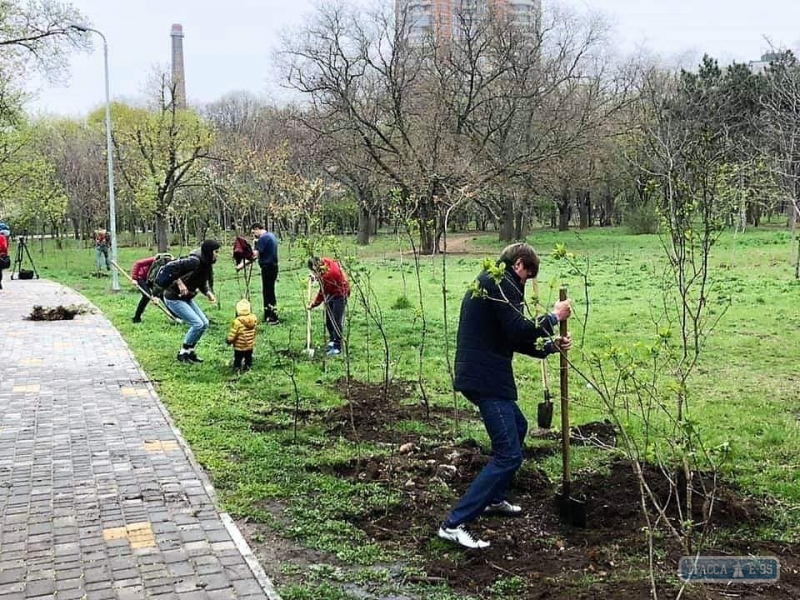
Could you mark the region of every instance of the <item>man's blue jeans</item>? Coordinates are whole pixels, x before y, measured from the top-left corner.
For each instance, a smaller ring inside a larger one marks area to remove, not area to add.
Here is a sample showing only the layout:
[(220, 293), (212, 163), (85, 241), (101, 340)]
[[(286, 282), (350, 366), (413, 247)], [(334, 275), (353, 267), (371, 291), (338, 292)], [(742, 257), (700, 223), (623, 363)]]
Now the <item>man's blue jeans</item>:
[(480, 516), (489, 504), (503, 502), (506, 498), (506, 492), (514, 474), (522, 464), (522, 447), (527, 431), (527, 421), (514, 400), (464, 394), (479, 408), (485, 426), (491, 440), (491, 459), (478, 475), (469, 488), (453, 508), (445, 521), (445, 526), (454, 527), (471, 521)]
[(99, 272), (102, 268), (104, 263), (107, 270), (110, 270), (110, 263), (108, 246), (102, 245), (98, 245), (96, 248), (96, 267)]
[(183, 342), (188, 347), (194, 347), (209, 326), (209, 321), (203, 312), (193, 299), (189, 300), (176, 300), (165, 298), (164, 301), (171, 313), (190, 325)]

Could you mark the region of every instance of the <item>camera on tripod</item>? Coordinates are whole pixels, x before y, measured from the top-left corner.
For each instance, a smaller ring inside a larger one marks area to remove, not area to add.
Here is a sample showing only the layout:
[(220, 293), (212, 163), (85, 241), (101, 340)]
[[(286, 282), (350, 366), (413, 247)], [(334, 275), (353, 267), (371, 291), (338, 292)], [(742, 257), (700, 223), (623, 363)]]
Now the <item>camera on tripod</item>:
[[(25, 240), (26, 235), (19, 235), (18, 240), (16, 256), (12, 266), (11, 275), (11, 280), (15, 279), (15, 272), (18, 280), (29, 280), (34, 278), (39, 279), (39, 276)], [(31, 269), (23, 269), (22, 266), (25, 257), (31, 265)]]

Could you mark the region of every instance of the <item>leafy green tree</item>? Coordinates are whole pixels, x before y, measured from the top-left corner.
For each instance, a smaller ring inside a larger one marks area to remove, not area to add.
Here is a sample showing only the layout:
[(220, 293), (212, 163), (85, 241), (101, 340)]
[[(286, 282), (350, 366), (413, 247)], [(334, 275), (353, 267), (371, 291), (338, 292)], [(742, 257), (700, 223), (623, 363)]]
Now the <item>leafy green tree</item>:
[(21, 232), (38, 230), (43, 233), (46, 228), (56, 233), (61, 229), (67, 206), (67, 195), (57, 176), (54, 165), (38, 149), (34, 133), (28, 127), (5, 133), (10, 142), (20, 149), (14, 154), (14, 160), (0, 164), (0, 180), (7, 182), (0, 194), (0, 202), (3, 207), (3, 213), (16, 230)]
[[(133, 192), (136, 202), (144, 213), (154, 215), (156, 226), (156, 241), (160, 252), (166, 251), (169, 245), (168, 226), (173, 203), (179, 190), (191, 186), (205, 186), (208, 182), (200, 168), (203, 160), (209, 157), (214, 138), (213, 131), (195, 111), (179, 109), (175, 101), (175, 85), (164, 77), (160, 78), (153, 106), (149, 108), (137, 108), (122, 104), (115, 104), (113, 108), (113, 126), (114, 142), (121, 172), (125, 181)], [(90, 121), (99, 122), (103, 116), (100, 111), (90, 117)]]

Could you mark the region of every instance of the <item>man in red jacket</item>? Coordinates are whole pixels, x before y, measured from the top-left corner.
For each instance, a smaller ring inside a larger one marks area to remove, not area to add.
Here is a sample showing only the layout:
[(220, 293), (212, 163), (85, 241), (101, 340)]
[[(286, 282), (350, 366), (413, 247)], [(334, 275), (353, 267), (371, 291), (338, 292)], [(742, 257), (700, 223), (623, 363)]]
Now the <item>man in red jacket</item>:
[(341, 267), (335, 260), (325, 257), (313, 257), (308, 260), (308, 267), (311, 271), (313, 276), (320, 284), (320, 290), (313, 302), (306, 308), (310, 310), (324, 303), (325, 307), (325, 322), (330, 338), (327, 355), (334, 356), (341, 353), (343, 322), (347, 300), (350, 293), (349, 283)]

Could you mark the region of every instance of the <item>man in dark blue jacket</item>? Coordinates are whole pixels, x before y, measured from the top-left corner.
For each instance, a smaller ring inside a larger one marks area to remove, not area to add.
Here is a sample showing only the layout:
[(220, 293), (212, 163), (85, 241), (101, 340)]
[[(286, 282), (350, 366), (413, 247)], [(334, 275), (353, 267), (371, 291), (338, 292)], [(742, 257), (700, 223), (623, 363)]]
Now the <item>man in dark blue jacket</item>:
[(278, 264), (278, 239), (273, 233), (268, 231), (260, 223), (255, 223), (250, 227), (254, 238), (254, 255), (258, 261), (261, 272), (263, 306), (264, 304), (264, 321), (271, 325), (279, 324), (277, 312), (277, 302), (275, 292), (275, 285), (279, 271)]
[(512, 477), (522, 464), (522, 447), (527, 431), (527, 422), (517, 404), (517, 393), (512, 366), (514, 352), (540, 358), (570, 348), (571, 337), (554, 337), (556, 323), (568, 318), (571, 311), (569, 300), (556, 302), (551, 313), (537, 319), (525, 317), (524, 290), (527, 280), (534, 280), (538, 274), (539, 259), (532, 247), (522, 242), (505, 247), (497, 263), (505, 268), (498, 283), (488, 271), (484, 271), (477, 277), (481, 295), (469, 290), (462, 301), (455, 361), (455, 388), (478, 407), (491, 442), (491, 459), (450, 512), (438, 531), (440, 537), (469, 548), (486, 548), (489, 542), (478, 539), (466, 529), (465, 525), (482, 514), (521, 515), (522, 508), (507, 501), (506, 492)]

